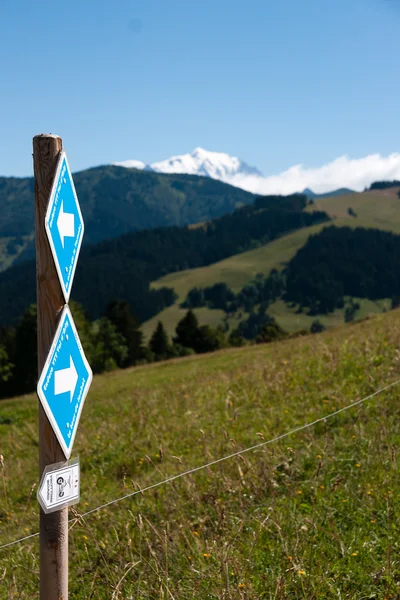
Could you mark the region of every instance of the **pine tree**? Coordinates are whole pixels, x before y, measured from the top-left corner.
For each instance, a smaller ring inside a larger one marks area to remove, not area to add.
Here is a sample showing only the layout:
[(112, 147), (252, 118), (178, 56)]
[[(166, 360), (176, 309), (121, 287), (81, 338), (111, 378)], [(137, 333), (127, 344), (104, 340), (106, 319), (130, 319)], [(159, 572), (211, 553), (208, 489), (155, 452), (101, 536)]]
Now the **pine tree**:
[(115, 300), (107, 307), (106, 315), (116, 327), (118, 332), (125, 338), (128, 349), (128, 353), (123, 366), (126, 367), (134, 364), (144, 357), (143, 336), (142, 332), (139, 329), (139, 323), (133, 315), (129, 303), (124, 300)]
[(159, 321), (156, 328), (153, 333), (149, 343), (149, 348), (159, 360), (160, 359), (167, 358), (170, 353), (170, 346), (168, 336), (166, 332), (162, 322)]
[(92, 324), (93, 354), (93, 358), (91, 364), (94, 373), (99, 373), (105, 371), (110, 371), (123, 366), (126, 361), (128, 350), (125, 339), (117, 330), (116, 326), (107, 317), (103, 317)]
[(194, 348), (196, 344), (197, 336), (199, 331), (197, 318), (192, 310), (189, 310), (186, 314), (178, 323), (176, 329), (176, 336), (173, 340), (175, 344), (190, 348)]

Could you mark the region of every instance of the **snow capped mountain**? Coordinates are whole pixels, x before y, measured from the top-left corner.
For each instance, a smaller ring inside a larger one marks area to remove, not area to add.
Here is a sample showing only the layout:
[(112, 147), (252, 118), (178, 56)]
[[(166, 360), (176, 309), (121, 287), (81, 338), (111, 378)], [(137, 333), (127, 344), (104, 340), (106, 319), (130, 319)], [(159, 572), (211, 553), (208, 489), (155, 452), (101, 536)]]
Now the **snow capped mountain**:
[(387, 156), (376, 154), (354, 159), (344, 155), (318, 167), (309, 167), (302, 164), (296, 164), (279, 173), (265, 176), (256, 168), (248, 165), (238, 158), (224, 153), (207, 151), (198, 147), (191, 153), (175, 156), (163, 161), (153, 163), (149, 165), (137, 160), (129, 160), (112, 164), (119, 166), (166, 173), (191, 174), (211, 177), (253, 193), (262, 195), (275, 194), (280, 194), (284, 195), (298, 192), (307, 188), (310, 194), (321, 194), (344, 188), (357, 191), (361, 191), (375, 181), (400, 180), (400, 153), (393, 153)]
[(162, 173), (191, 174), (193, 175), (206, 176), (232, 184), (232, 178), (238, 176), (246, 176), (250, 175), (258, 177), (262, 177), (262, 173), (257, 169), (248, 165), (236, 157), (233, 157), (225, 153), (207, 151), (197, 146), (193, 152), (181, 155), (173, 156), (163, 161), (155, 162), (147, 166), (143, 162), (135, 160), (129, 160), (121, 162), (113, 163), (114, 165), (132, 168), (151, 170)]
[(207, 151), (198, 147), (190, 154), (186, 154), (179, 156), (174, 156), (164, 161), (156, 162), (151, 165), (152, 169), (158, 172), (169, 173), (182, 173), (206, 176), (224, 181), (239, 173), (245, 174), (262, 175), (258, 169), (251, 167), (236, 157), (233, 157), (225, 153), (213, 152)]

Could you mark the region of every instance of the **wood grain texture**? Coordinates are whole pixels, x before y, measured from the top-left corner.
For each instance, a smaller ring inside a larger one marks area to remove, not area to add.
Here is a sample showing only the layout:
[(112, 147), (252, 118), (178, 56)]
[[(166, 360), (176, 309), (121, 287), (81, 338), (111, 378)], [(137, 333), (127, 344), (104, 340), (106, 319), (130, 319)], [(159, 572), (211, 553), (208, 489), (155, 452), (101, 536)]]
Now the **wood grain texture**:
[[(60, 137), (52, 135), (38, 135), (33, 138), (33, 153), (35, 188), (36, 263), (37, 277), (38, 340), (38, 376), (40, 376), (55, 334), (61, 310), (64, 304), (64, 299), (45, 229), (45, 215), (60, 153), (62, 149), (62, 141)], [(46, 515), (40, 509), (40, 600), (67, 600), (68, 596), (68, 508)], [(39, 471), (41, 476), (45, 466), (58, 462), (65, 461), (65, 457), (39, 400)]]

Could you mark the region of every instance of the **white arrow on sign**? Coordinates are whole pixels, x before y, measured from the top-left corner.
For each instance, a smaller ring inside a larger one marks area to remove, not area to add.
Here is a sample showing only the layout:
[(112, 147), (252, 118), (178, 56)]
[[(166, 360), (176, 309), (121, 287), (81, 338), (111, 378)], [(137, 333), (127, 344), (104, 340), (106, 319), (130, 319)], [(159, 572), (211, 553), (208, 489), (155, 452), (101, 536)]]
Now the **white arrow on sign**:
[(65, 237), (74, 237), (74, 214), (70, 213), (64, 212), (63, 207), (63, 202), (62, 200), (59, 214), (57, 220), (57, 226), (61, 240), (62, 246), (64, 246)]
[(68, 368), (56, 371), (54, 375), (54, 383), (55, 389), (54, 394), (57, 395), (67, 392), (70, 392), (70, 403), (74, 395), (78, 379), (78, 374), (75, 365), (73, 361), (72, 356), (70, 356), (70, 365)]

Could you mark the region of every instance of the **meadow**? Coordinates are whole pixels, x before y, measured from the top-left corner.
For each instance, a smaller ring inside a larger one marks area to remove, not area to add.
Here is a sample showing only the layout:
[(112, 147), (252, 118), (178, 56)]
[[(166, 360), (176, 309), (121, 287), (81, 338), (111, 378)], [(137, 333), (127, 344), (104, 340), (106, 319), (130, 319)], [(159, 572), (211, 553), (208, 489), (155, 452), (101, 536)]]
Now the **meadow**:
[[(81, 459), (81, 503), (70, 509), (70, 598), (98, 600), (143, 598), (198, 599), (383, 599), (400, 597), (400, 503), (397, 453), (400, 445), (399, 383), (358, 405), (283, 438), (142, 493), (142, 489), (167, 478), (269, 440), (328, 415), (400, 379), (400, 311), (392, 311), (353, 325), (277, 343), (228, 350), (96, 376), (85, 404), (73, 454)], [(37, 531), (39, 508), (35, 497), (38, 480), (37, 398), (33, 395), (0, 402), (0, 545)], [(38, 537), (1, 549), (0, 598), (38, 599)], [(135, 492), (139, 493), (84, 517), (85, 513), (111, 500)]]
[[(292, 232), (263, 246), (235, 255), (206, 267), (191, 269), (169, 274), (151, 283), (154, 290), (164, 286), (173, 288), (178, 296), (177, 302), (143, 324), (141, 329), (148, 340), (160, 319), (171, 337), (174, 333), (177, 323), (184, 315), (186, 311), (179, 306), (185, 299), (189, 290), (195, 287), (207, 287), (219, 282), (225, 282), (236, 294), (245, 285), (252, 281), (258, 273), (268, 274), (273, 269), (282, 270), (286, 264), (306, 242), (309, 236), (320, 232), (327, 224), (323, 223)], [(333, 220), (333, 224), (338, 227), (342, 226), (376, 228), (400, 233), (400, 201), (397, 195), (398, 188), (391, 189), (317, 199), (314, 204), (307, 207), (308, 211), (318, 210), (326, 212)], [(299, 314), (296, 309), (278, 300), (267, 310), (287, 332), (293, 332), (302, 329), (309, 329), (315, 317), (305, 313)], [(376, 303), (365, 299), (356, 299), (360, 304), (360, 310), (357, 314), (357, 320), (381, 312), (390, 306), (390, 302), (384, 300)], [(223, 311), (211, 310), (204, 307), (195, 311), (201, 325), (217, 326), (224, 321)], [(344, 309), (331, 314), (317, 316), (326, 328), (336, 326), (344, 322)], [(239, 314), (228, 318), (227, 322), (232, 330), (240, 319)], [(348, 208), (352, 208), (357, 216), (348, 215)]]

